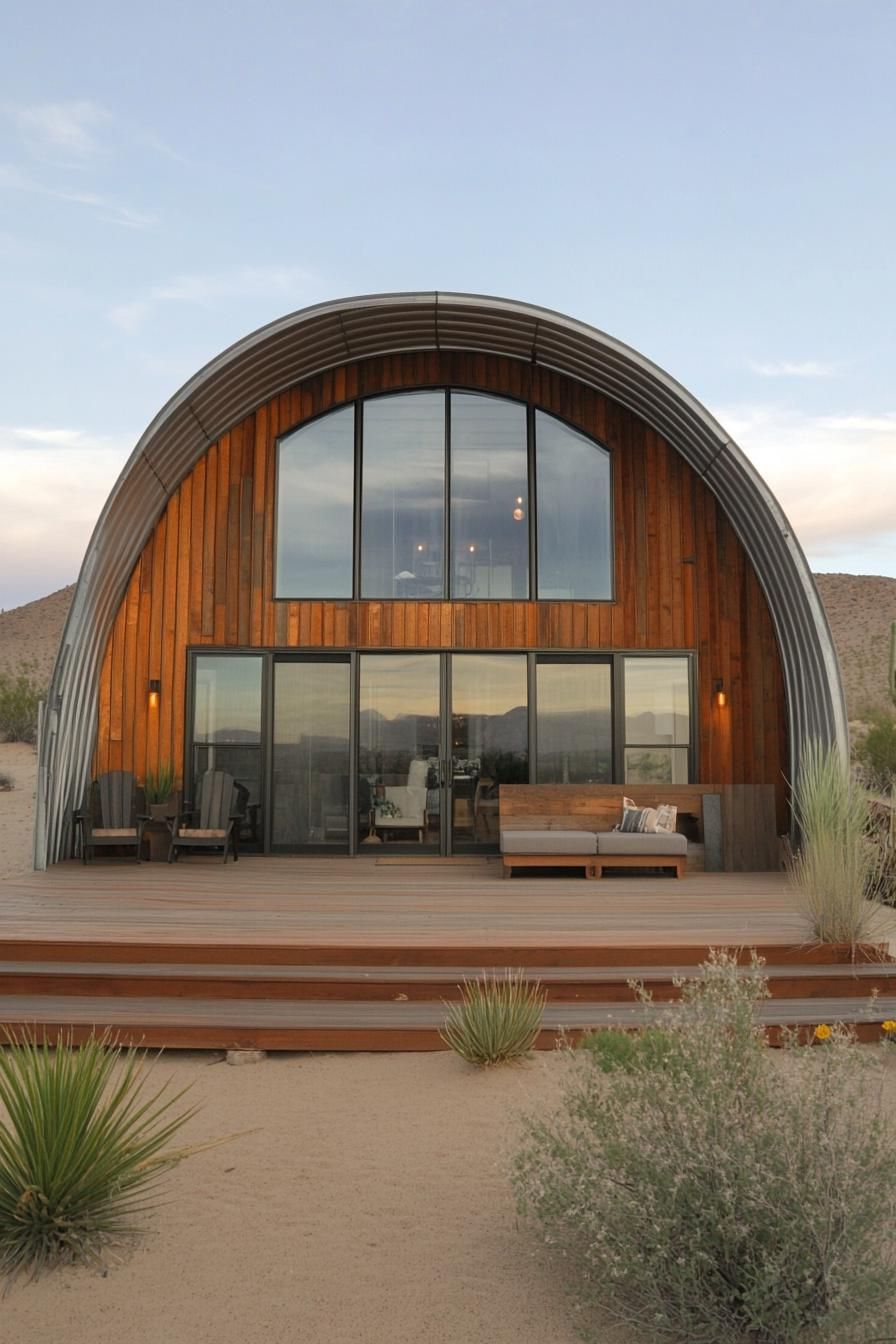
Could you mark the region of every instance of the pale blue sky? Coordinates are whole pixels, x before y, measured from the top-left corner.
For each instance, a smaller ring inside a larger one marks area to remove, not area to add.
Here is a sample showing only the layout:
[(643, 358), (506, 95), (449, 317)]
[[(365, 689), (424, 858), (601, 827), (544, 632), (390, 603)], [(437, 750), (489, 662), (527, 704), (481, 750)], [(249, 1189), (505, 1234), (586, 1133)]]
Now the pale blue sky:
[(816, 569), (896, 574), (896, 415), (893, 240), (896, 215), (896, 5), (888, 0), (629, 0), (625, 3), (420, 2), (112, 5), (86, 2), (7, 7), (0, 98), (0, 272), (3, 286), (0, 364), (0, 607), (30, 600), (74, 579), (95, 517), (128, 451), (161, 404), (210, 357), (260, 324), (314, 301), (356, 293), (437, 288), (494, 293), (556, 308), (627, 341), (678, 378), (724, 422), (778, 493)]

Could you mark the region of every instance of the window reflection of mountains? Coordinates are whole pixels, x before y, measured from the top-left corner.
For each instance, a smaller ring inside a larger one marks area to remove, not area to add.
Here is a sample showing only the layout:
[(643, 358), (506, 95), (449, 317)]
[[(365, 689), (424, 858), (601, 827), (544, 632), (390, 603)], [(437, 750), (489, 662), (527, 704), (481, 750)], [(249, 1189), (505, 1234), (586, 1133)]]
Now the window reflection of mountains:
[[(360, 742), (362, 746), (392, 749), (428, 748), (440, 740), (440, 720), (438, 715), (400, 714), (390, 718), (374, 708), (360, 713)], [(452, 736), (454, 741), (477, 750), (525, 750), (528, 733), (528, 710), (523, 704), (499, 715), (453, 715)], [(555, 750), (573, 750), (582, 746), (583, 740), (601, 742), (610, 738), (612, 714), (607, 706), (593, 710), (547, 711), (538, 715), (539, 747)], [(631, 744), (687, 744), (689, 740), (689, 717), (685, 715), (644, 713), (626, 716), (626, 741)], [(256, 729), (220, 728), (206, 740), (217, 745), (260, 746), (260, 734)], [(339, 736), (304, 734), (302, 743), (315, 744), (325, 753), (348, 750), (348, 740)], [(290, 743), (275, 744), (278, 750)]]

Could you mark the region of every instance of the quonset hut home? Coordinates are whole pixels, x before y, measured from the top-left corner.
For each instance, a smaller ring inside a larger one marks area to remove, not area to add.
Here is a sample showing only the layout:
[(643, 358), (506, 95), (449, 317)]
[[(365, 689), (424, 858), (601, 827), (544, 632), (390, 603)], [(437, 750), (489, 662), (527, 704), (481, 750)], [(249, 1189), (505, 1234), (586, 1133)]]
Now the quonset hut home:
[(228, 349), (187, 383), (146, 430), (112, 492), (90, 542), (57, 662), (41, 733), (35, 861), (38, 869), (72, 854), (72, 816), (90, 779), (111, 769), (145, 773), (169, 762), (188, 794), (207, 768), (226, 769), (250, 791), (253, 846), (265, 852), (383, 853), (373, 845), (448, 854), (497, 848), (496, 809), (502, 783), (633, 784), (764, 785), (773, 790), (776, 829), (788, 829), (786, 783), (808, 738), (846, 747), (844, 699), (828, 625), (803, 553), (776, 501), (739, 449), (693, 396), (643, 356), (583, 323), (522, 303), (473, 295), (427, 292), (363, 297), (318, 305), (274, 322)]

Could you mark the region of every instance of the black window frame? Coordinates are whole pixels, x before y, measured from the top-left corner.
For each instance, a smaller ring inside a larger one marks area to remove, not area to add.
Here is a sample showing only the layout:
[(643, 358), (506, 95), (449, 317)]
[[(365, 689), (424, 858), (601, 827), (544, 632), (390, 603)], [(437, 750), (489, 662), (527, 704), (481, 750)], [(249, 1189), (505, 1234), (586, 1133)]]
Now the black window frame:
[[(615, 459), (612, 448), (566, 418), (528, 399), (455, 383), (427, 383), (418, 386), (384, 390), (342, 402), (297, 423), (278, 434), (275, 443), (273, 554), (274, 602), (309, 601), (426, 601), (491, 603), (517, 601), (612, 603), (617, 601), (616, 574)], [(441, 391), (445, 399), (445, 454), (443, 528), (443, 572), (441, 597), (425, 595), (367, 598), (361, 592), (362, 539), (361, 534), (363, 466), (363, 403), (408, 393)], [(526, 410), (526, 430), (528, 557), (528, 592), (526, 597), (454, 597), (451, 592), (453, 572), (451, 522), (451, 392), (479, 395), (522, 405)], [(281, 523), (280, 510), (280, 454), (284, 441), (296, 432), (317, 420), (350, 406), (354, 414), (354, 482), (352, 554), (352, 593), (350, 597), (324, 594), (299, 596), (278, 590), (278, 552)], [(538, 598), (537, 471), (536, 410), (555, 420), (606, 454), (609, 470), (608, 510), (609, 544), (609, 591), (605, 597)]]

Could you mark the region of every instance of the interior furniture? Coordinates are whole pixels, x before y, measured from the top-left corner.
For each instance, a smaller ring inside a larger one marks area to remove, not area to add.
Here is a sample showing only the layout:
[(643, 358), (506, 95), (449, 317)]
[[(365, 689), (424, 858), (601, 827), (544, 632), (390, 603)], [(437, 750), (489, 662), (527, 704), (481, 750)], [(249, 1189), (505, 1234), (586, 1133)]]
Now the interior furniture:
[(384, 785), (383, 798), (374, 798), (374, 828), (377, 835), (392, 834), (404, 838), (415, 833), (420, 843), (424, 842), (427, 826), (427, 788), (428, 766), (426, 761), (418, 758), (410, 762), (406, 785)]

